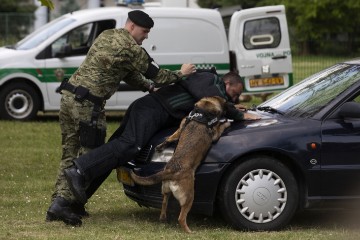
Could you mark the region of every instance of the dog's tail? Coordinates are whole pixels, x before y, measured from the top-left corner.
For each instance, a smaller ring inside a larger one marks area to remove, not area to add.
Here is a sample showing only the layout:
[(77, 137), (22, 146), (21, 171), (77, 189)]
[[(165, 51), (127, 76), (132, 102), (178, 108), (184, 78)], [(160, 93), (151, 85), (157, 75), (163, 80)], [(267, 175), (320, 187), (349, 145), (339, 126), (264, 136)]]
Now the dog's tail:
[(149, 176), (144, 177), (137, 175), (132, 171), (130, 172), (131, 176), (131, 177), (134, 181), (136, 183), (140, 185), (145, 185), (145, 186), (149, 185), (153, 185), (158, 183), (164, 180), (170, 180), (171, 176), (174, 174), (168, 170), (164, 170)]

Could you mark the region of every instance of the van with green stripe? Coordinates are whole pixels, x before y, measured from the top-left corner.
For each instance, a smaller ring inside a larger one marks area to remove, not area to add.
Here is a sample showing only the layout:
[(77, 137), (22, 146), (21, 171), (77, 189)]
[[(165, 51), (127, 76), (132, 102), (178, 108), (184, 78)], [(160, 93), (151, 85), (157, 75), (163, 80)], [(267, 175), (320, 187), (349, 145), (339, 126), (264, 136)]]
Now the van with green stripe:
[[(193, 63), (199, 68), (208, 68), (215, 67), (218, 73), (222, 75), (229, 71), (235, 71), (245, 80), (245, 94), (263, 93), (277, 91), (285, 89), (292, 85), (292, 75), (291, 54), (284, 5), (239, 10), (232, 15), (228, 32), (225, 29), (220, 12), (214, 9), (186, 8), (144, 7), (142, 10), (148, 13), (155, 22), (148, 39), (143, 42), (143, 46), (161, 67), (176, 70), (184, 63)], [(128, 11), (133, 9), (126, 7), (107, 7), (77, 11), (62, 16), (45, 25), (14, 45), (0, 48), (0, 118), (7, 119), (27, 120), (35, 117), (39, 111), (45, 112), (58, 111), (60, 104), (60, 94), (56, 93), (56, 89), (64, 77), (70, 77), (83, 61), (94, 40), (103, 30), (111, 28), (121, 28), (125, 23)], [(136, 99), (146, 94), (121, 82), (117, 93), (106, 102), (106, 110), (125, 110)]]

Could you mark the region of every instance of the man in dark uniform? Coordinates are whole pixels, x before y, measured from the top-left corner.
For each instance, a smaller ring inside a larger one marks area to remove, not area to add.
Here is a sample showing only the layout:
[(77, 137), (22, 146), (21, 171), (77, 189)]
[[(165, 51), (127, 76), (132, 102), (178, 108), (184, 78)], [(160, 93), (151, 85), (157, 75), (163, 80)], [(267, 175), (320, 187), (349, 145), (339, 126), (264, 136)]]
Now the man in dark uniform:
[(78, 201), (84, 205), (100, 184), (99, 179), (100, 183), (110, 174), (112, 170), (124, 164), (133, 159), (137, 153), (141, 150), (155, 133), (165, 126), (178, 125), (183, 117), (187, 116), (194, 106), (194, 103), (203, 97), (212, 96), (219, 96), (224, 98), (230, 102), (227, 112), (227, 117), (236, 120), (251, 120), (258, 119), (258, 116), (250, 113), (240, 111), (232, 104), (237, 102), (242, 91), (243, 87), (240, 76), (235, 73), (227, 73), (221, 80), (217, 74), (207, 72), (191, 74), (187, 79), (180, 81), (175, 84), (164, 87), (135, 101), (127, 111), (120, 127), (109, 140), (109, 142), (81, 156), (74, 161), (74, 166), (65, 170), (65, 174), (71, 188)]
[(153, 20), (145, 13), (139, 10), (135, 10), (128, 13), (128, 18), (124, 28), (107, 30), (100, 34), (91, 47), (84, 61), (68, 81), (63, 81), (59, 89), (62, 94), (59, 117), (62, 136), (62, 157), (55, 186), (55, 191), (52, 196), (52, 202), (47, 212), (46, 221), (60, 220), (71, 225), (81, 225), (81, 217), (88, 215), (83, 204), (77, 204), (64, 175), (64, 169), (72, 166), (75, 158), (104, 143), (106, 130), (106, 121), (104, 111), (105, 102), (116, 92), (121, 81), (145, 91), (152, 91), (155, 85), (163, 85), (177, 82), (194, 71), (196, 67), (192, 64), (183, 64), (180, 71), (172, 71), (160, 68), (140, 45), (147, 36), (154, 24)]

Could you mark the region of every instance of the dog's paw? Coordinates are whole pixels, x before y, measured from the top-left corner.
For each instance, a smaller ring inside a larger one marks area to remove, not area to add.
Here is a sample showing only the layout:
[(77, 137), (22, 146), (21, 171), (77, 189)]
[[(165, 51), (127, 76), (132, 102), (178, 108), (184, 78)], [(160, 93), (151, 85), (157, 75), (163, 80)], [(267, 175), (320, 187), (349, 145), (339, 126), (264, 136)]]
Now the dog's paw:
[(231, 123), (228, 121), (224, 123), (225, 128), (230, 127)]
[(169, 222), (167, 217), (165, 216), (167, 215), (163, 216), (161, 215), (159, 219), (160, 222), (164, 223), (168, 223)]

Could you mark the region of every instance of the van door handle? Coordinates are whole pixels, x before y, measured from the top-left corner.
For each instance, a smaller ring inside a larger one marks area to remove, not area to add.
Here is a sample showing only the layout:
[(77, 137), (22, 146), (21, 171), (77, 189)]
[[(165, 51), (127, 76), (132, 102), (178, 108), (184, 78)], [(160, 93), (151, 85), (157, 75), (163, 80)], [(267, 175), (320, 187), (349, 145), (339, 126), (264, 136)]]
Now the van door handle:
[(277, 55), (271, 58), (275, 60), (280, 59), (284, 59), (288, 57), (284, 55)]

